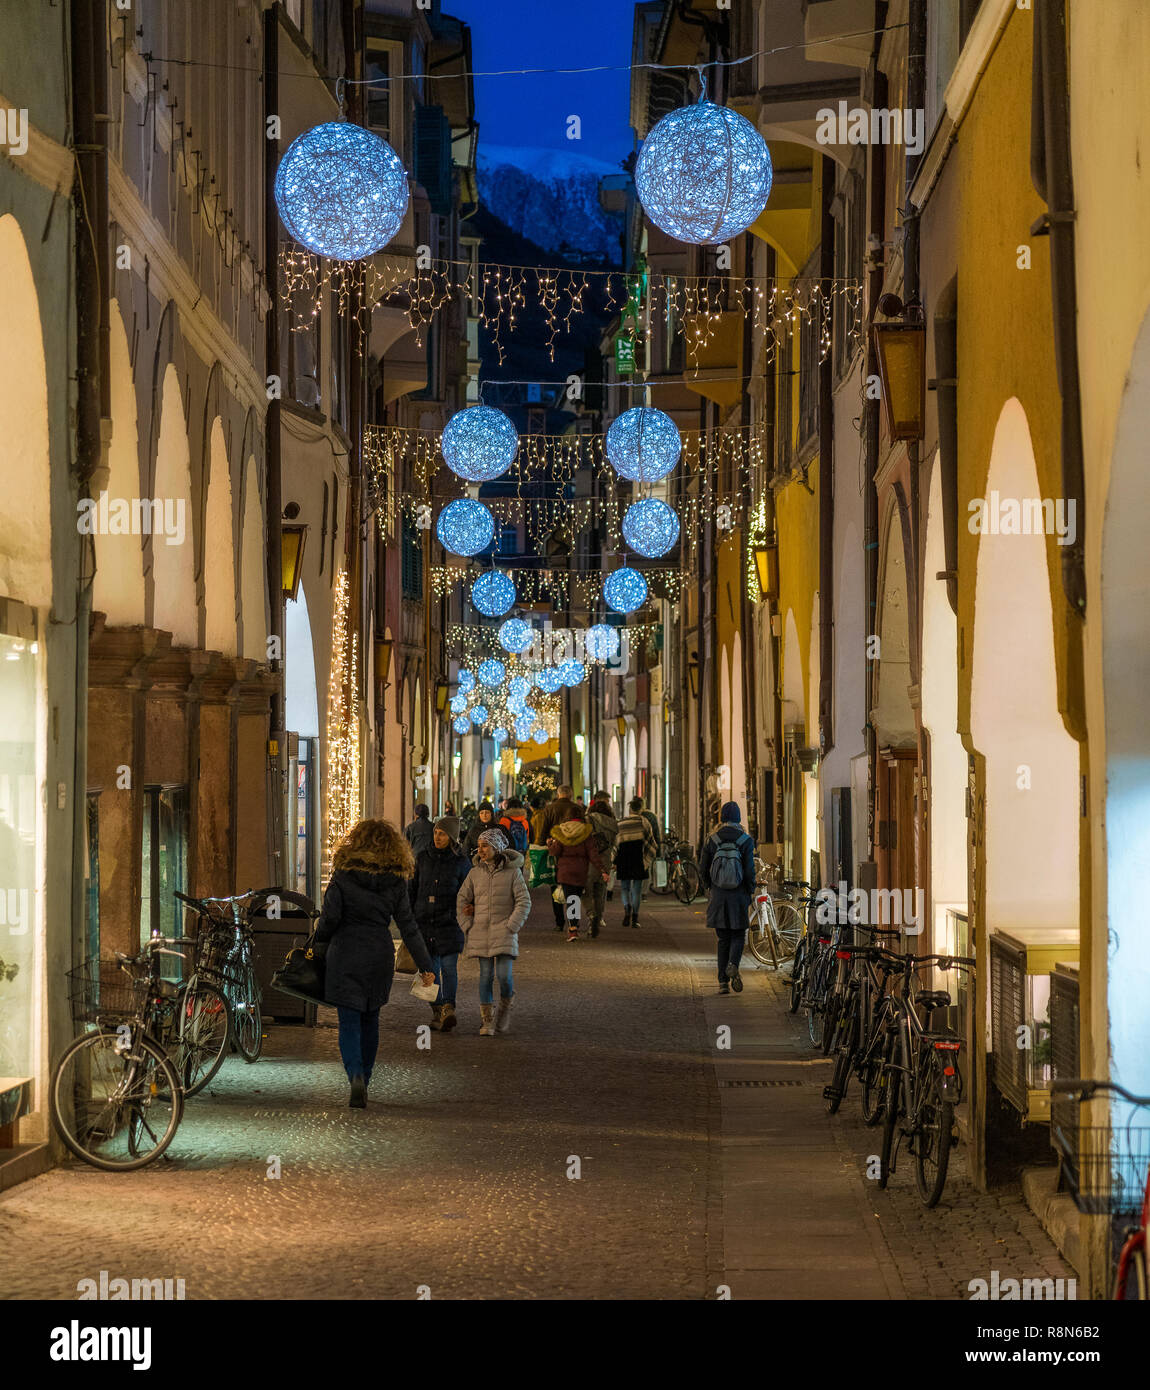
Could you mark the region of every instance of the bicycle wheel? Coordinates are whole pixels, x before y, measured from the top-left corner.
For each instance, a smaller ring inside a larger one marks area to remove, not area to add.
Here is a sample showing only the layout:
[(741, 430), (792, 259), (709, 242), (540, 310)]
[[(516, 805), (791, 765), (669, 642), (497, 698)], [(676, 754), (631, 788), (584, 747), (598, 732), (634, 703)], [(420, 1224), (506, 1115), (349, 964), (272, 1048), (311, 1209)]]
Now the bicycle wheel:
[(793, 1015), (798, 1011), (802, 998), (808, 954), (807, 938), (803, 936), (798, 943), (793, 961), (788, 1010)]
[(883, 1133), (881, 1149), (879, 1186), (883, 1189), (887, 1187), (893, 1164), (895, 1132), (898, 1123), (902, 1086), (902, 1075), (893, 1068), (893, 1056), (895, 1052), (894, 1039), (892, 1035), (883, 1065), (886, 1092), (885, 1096)]
[(140, 1168), (158, 1158), (168, 1147), (178, 1127), (183, 1111), (183, 1092), (177, 1072), (161, 1049), (147, 1038), (136, 1036), (125, 1046), (119, 1031), (104, 1028), (84, 1035), (69, 1046), (54, 1071), (49, 1106), (56, 1131), (73, 1154), (93, 1166), (108, 1171), (128, 1171)]
[(1125, 1250), (1120, 1258), (1115, 1284), (1114, 1299), (1121, 1301), (1147, 1301), (1150, 1297), (1150, 1289), (1148, 1279), (1145, 1239), (1144, 1233), (1138, 1237), (1143, 1243), (1134, 1245), (1132, 1249)]
[(246, 1062), (254, 1064), (262, 1052), (263, 1036), (260, 991), (249, 961), (245, 961), (244, 967), (239, 974), (232, 989), (230, 999), (231, 1027), (237, 1050)]
[(834, 1050), (836, 1057), (834, 1073), (826, 1094), (828, 1114), (837, 1113), (848, 1089), (857, 1023), (857, 1014), (854, 1008), (845, 1008), (840, 1011), (836, 1032)]
[(821, 1049), (822, 1029), (822, 1007), (812, 1002), (807, 1005), (808, 1011), (808, 1032), (811, 1045)]
[(823, 1014), (820, 1046), (824, 1056), (830, 1056), (833, 1050), (840, 1017), (843, 1007), (843, 996), (837, 992), (831, 992), (827, 999)]
[(677, 866), (674, 884), (676, 895), (681, 903), (688, 905), (698, 897), (701, 891), (701, 878), (698, 868), (693, 862), (684, 861)]
[(777, 939), (776, 946), (781, 960), (794, 956), (804, 936), (805, 926), (802, 915), (790, 903), (775, 901), (773, 905), (777, 930)]
[(219, 988), (201, 979), (195, 979), (182, 994), (178, 1004), (179, 1018), (176, 1042), (176, 1064), (184, 1083), (185, 1096), (192, 1096), (200, 1092), (218, 1072), (228, 1052), (230, 1039), (229, 1013), (226, 1000)]
[(953, 1121), (953, 1108), (950, 1102), (942, 1099), (938, 1077), (933, 1075), (926, 1083), (928, 1089), (920, 1107), (914, 1133), (916, 1165), (916, 1180), (921, 1200), (928, 1209), (937, 1205), (945, 1185), (950, 1155)]
[(775, 948), (775, 944), (769, 921), (764, 913), (760, 911), (758, 904), (753, 903), (748, 910), (748, 921), (746, 944), (754, 959), (763, 965), (777, 968), (779, 963)]
[(874, 1039), (870, 1044), (860, 1066), (860, 1075), (862, 1083), (861, 1111), (866, 1126), (874, 1126), (885, 1114), (886, 1082), (888, 1074), (884, 1070), (880, 1040)]

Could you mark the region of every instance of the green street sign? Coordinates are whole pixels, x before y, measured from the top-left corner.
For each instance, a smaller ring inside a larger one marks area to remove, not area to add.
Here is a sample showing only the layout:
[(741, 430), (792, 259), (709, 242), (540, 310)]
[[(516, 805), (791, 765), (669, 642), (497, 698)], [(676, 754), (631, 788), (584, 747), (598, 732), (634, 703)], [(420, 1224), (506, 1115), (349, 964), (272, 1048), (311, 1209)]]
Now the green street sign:
[(627, 335), (620, 334), (615, 337), (615, 361), (617, 375), (630, 375), (635, 373), (635, 342), (633, 338)]

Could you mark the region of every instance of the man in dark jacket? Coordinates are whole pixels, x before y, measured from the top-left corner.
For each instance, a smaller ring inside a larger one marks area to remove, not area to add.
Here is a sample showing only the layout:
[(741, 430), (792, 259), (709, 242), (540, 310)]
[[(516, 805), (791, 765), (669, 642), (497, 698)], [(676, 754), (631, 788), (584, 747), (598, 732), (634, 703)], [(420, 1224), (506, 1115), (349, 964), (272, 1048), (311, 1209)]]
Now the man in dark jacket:
[(707, 926), (716, 931), (719, 993), (740, 992), (743, 988), (739, 969), (755, 882), (753, 840), (742, 827), (739, 806), (734, 802), (727, 802), (721, 808), (719, 829), (706, 840), (699, 865), (704, 887), (709, 890)]
[(404, 835), (410, 845), (414, 856), (431, 847), (433, 840), (433, 827), (430, 818), (430, 809), (426, 804), (420, 803), (414, 807), (415, 819), (404, 830)]
[(445, 816), (435, 822), (432, 847), (416, 857), (414, 876), (410, 882), (410, 896), (413, 913), (429, 952), (433, 972), (440, 987), (438, 999), (431, 1006), (433, 1017), (430, 1027), (437, 1031), (449, 1031), (456, 1026), (457, 962), (466, 940), (457, 920), (456, 902), (459, 889), (471, 868), (471, 862), (462, 852), (458, 843), (459, 823), (457, 818)]
[(544, 808), (541, 824), (542, 838), (541, 842), (546, 843), (555, 826), (571, 818), (574, 805), (571, 785), (561, 785), (557, 791), (557, 797)]

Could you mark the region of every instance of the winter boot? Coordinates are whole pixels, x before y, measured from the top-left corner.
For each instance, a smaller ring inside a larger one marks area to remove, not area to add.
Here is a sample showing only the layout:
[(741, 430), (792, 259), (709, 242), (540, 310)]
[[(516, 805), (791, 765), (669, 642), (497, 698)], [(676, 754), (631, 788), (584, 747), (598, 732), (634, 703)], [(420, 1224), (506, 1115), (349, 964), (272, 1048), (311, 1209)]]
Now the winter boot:
[(510, 1014), (514, 995), (504, 998), (500, 998), (495, 1020), (494, 1028), (495, 1034), (505, 1034), (509, 1031), (510, 1023)]
[(602, 920), (596, 917), (592, 919), (590, 927), (590, 935), (591, 939), (597, 939), (602, 925)]
[(441, 1030), (446, 1032), (457, 1026), (458, 1021), (456, 1014), (454, 1003), (447, 1002), (441, 1006), (443, 1011)]
[(489, 1036), (494, 1035), (495, 1029), (493, 1021), (494, 1004), (480, 1003), (481, 1025), (479, 1032), (481, 1036)]
[(630, 924), (632, 928), (638, 928), (640, 924), (639, 921), (638, 914), (637, 913), (633, 916)]
[(627, 927), (631, 925), (632, 911), (631, 907), (628, 903), (624, 909), (623, 921), (622, 922), (623, 927)]
[(362, 1075), (351, 1078), (350, 1087), (349, 1108), (366, 1108), (366, 1082)]
[(444, 1010), (445, 1006), (441, 1004), (430, 1004), (433, 1017), (430, 1026), (433, 1031), (442, 1031), (444, 1024)]

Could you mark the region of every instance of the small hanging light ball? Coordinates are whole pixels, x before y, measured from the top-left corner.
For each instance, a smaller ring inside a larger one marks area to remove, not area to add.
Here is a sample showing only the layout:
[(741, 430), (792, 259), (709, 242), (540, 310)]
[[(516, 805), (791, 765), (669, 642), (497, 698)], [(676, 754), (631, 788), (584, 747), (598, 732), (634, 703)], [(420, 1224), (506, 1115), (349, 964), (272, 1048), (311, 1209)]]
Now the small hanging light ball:
[(570, 687), (578, 686), (586, 677), (586, 667), (582, 662), (572, 659), (562, 662), (558, 668), (558, 672), (563, 685)]
[(635, 169), (636, 192), (646, 214), (659, 229), (683, 243), (706, 245), (722, 244), (745, 231), (763, 212), (771, 191), (773, 172), (768, 145), (752, 124), (732, 110), (704, 101), (668, 113), (656, 123), (643, 143)]
[(532, 737), (536, 744), (542, 745), (550, 741), (550, 735), (547, 729), (542, 726), (538, 726), (533, 732)]
[(521, 715), (515, 722), (514, 729), (516, 738), (520, 743), (525, 742), (530, 738), (536, 722), (534, 718), (529, 719)]
[(468, 669), (462, 668), (458, 673), (457, 682), (458, 690), (461, 695), (467, 695), (474, 691), (476, 684), (475, 674)]
[(540, 670), (536, 679), (536, 683), (541, 690), (548, 694), (555, 694), (564, 683), (557, 668), (547, 667)]
[(509, 576), (498, 570), (491, 570), (480, 576), (472, 586), (471, 594), (472, 602), (478, 611), (487, 617), (499, 617), (504, 615), (514, 606), (516, 599), (515, 585)]
[(507, 742), (509, 735), (508, 730), (501, 726), (492, 730), (491, 737), (496, 744), (501, 744)]
[(512, 699), (524, 701), (530, 689), (530, 681), (522, 675), (518, 675), (511, 678), (508, 682), (508, 706)]
[(471, 723), (476, 726), (480, 726), (487, 722), (488, 716), (488, 709), (484, 706), (480, 704), (472, 707), (470, 714)]
[(502, 623), (498, 631), (498, 642), (508, 653), (521, 654), (532, 644), (534, 634), (530, 623), (518, 618), (509, 618)]
[(472, 482), (485, 482), (499, 477), (512, 466), (518, 447), (518, 434), (510, 418), (498, 409), (485, 406), (472, 406), (453, 415), (444, 429), (441, 439), (441, 451), (448, 468), (458, 476)]
[(467, 715), (459, 715), (453, 721), (453, 728), (455, 733), (462, 736), (470, 732), (471, 728), (471, 722)]
[(627, 544), (640, 555), (651, 558), (663, 556), (673, 548), (679, 538), (680, 526), (676, 512), (662, 500), (655, 498), (642, 498), (629, 506), (623, 518), (622, 533)]
[(402, 225), (410, 200), (407, 173), (398, 155), (383, 138), (363, 127), (345, 122), (326, 122), (303, 133), (293, 141), (278, 164), (273, 193), (282, 222), (294, 240), (316, 254), (343, 261), (356, 261), (382, 249), (394, 238)]
[(665, 478), (673, 471), (680, 457), (682, 446), (680, 434), (673, 420), (663, 412), (653, 407), (642, 406), (631, 408), (615, 419), (607, 432), (605, 444), (608, 459), (621, 477), (638, 482), (657, 482)]
[(462, 498), (450, 503), (440, 514), (437, 524), (437, 536), (444, 548), (451, 554), (466, 557), (474, 555), (486, 549), (493, 541), (495, 530), (494, 517), (487, 507), (476, 499)]
[(648, 596), (648, 586), (641, 573), (629, 567), (623, 567), (608, 576), (603, 588), (603, 597), (608, 606), (614, 611), (625, 614), (633, 612), (642, 607)]
[(522, 715), (526, 708), (525, 697), (521, 695), (508, 695), (506, 702), (506, 706), (509, 712), (515, 715)]
[(601, 661), (612, 661), (618, 658), (621, 650), (621, 640), (617, 631), (612, 625), (603, 623), (594, 625), (588, 629), (585, 638), (585, 651), (592, 660)]
[(521, 717), (531, 721), (532, 724), (538, 722), (539, 716), (536, 710), (532, 707), (525, 705), (521, 713)]
[(488, 688), (494, 688), (501, 684), (506, 674), (505, 666), (500, 660), (488, 658), (481, 662), (477, 670), (479, 683)]
[(465, 694), (461, 693), (451, 698), (450, 707), (452, 714), (457, 715), (465, 713), (468, 707), (468, 702)]

